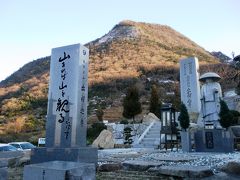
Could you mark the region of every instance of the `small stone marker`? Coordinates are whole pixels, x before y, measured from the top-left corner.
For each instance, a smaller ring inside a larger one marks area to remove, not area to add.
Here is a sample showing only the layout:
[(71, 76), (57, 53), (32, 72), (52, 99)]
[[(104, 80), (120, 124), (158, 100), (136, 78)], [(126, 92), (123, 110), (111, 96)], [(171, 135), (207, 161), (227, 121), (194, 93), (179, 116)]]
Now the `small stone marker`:
[(39, 163), (49, 161), (71, 161), (93, 163), (97, 164), (97, 149), (86, 146), (87, 116), (88, 86), (88, 68), (89, 50), (85, 47), (79, 44), (66, 46), (52, 49), (50, 69), (50, 78), (48, 98), (48, 110), (46, 128), (46, 146), (43, 148), (36, 148), (32, 150), (31, 163)]
[(200, 94), (199, 75), (198, 71), (199, 67), (198, 60), (195, 56), (190, 58), (180, 60), (180, 78), (181, 96), (181, 100), (186, 106), (191, 120), (195, 120), (196, 121), (201, 108), (200, 98)]

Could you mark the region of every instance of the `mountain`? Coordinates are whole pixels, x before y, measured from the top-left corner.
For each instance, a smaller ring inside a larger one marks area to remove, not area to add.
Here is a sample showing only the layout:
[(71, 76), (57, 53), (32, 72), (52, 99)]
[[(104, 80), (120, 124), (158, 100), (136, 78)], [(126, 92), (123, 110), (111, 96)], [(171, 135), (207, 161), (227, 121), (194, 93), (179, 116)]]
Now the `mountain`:
[[(87, 44), (90, 50), (90, 61), (91, 59), (90, 68), (90, 82), (103, 82), (120, 77), (138, 77), (141, 73), (141, 69), (151, 69), (158, 66), (165, 65), (170, 65), (168, 66), (177, 65), (179, 59), (191, 56), (198, 56), (200, 63), (217, 63), (217, 59), (209, 53), (188, 38), (168, 26), (159, 25), (157, 24), (141, 23), (130, 21), (122, 21), (113, 28), (109, 33), (98, 39)], [(104, 76), (99, 76), (100, 73)]]
[(216, 52), (214, 51), (210, 53), (212, 54), (212, 55), (217, 58), (222, 62), (227, 62), (232, 59), (221, 52), (220, 51)]
[[(219, 60), (194, 42), (180, 33), (168, 26), (130, 21), (122, 21), (106, 34), (100, 38), (86, 44), (90, 50), (89, 73), (89, 107), (88, 105), (89, 120), (96, 120), (94, 109), (100, 106), (104, 109), (104, 117), (110, 120), (119, 121), (122, 117), (122, 99), (128, 87), (135, 84), (139, 89), (144, 110), (142, 112), (148, 112), (149, 91), (152, 84), (157, 84), (159, 89), (161, 99), (165, 102), (169, 102), (179, 104), (179, 60), (186, 57), (193, 56), (198, 57), (201, 66), (200, 71), (202, 72), (211, 70), (219, 73), (223, 76), (224, 88), (228, 88), (236, 85), (230, 81), (226, 81), (229, 72), (235, 72), (231, 67), (219, 63)], [(0, 83), (0, 125), (0, 133), (33, 132), (44, 129), (44, 125), (47, 106), (47, 97), (49, 74), (49, 68), (50, 56), (38, 59), (25, 65), (6, 79)]]

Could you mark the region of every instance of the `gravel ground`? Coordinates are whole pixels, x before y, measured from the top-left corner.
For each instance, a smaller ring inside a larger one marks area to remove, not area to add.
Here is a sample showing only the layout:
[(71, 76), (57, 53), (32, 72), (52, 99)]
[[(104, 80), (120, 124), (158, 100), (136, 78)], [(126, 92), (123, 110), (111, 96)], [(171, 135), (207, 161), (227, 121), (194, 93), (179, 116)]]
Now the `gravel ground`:
[(187, 153), (180, 151), (171, 151), (148, 149), (133, 148), (131, 149), (115, 149), (103, 150), (99, 150), (99, 164), (105, 163), (108, 162), (123, 162), (127, 160), (152, 161), (150, 162), (160, 162), (164, 161), (165, 166), (166, 165), (181, 165), (202, 166), (207, 166), (213, 170), (213, 172), (218, 172), (218, 169), (223, 165), (231, 161), (240, 162), (240, 152), (228, 153), (205, 153), (195, 152)]

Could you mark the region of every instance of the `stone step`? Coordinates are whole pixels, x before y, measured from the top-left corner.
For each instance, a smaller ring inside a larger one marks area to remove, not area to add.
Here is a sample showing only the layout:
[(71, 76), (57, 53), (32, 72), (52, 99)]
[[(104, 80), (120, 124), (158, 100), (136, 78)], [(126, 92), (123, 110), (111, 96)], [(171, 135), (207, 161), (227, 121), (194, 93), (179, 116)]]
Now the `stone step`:
[(146, 134), (146, 136), (149, 135), (155, 135), (160, 137), (160, 133), (150, 133), (150, 132)]
[(161, 126), (160, 125), (158, 126), (154, 126), (154, 125), (150, 128), (153, 129), (151, 128), (156, 129), (160, 129)]
[(149, 130), (147, 134), (160, 134), (160, 131), (153, 130), (152, 132), (150, 129), (150, 132)]
[(160, 139), (160, 136), (158, 135), (154, 135), (148, 134), (150, 135), (146, 135), (143, 139), (149, 139), (147, 138), (158, 139), (156, 138)]
[[(155, 121), (155, 124), (151, 127), (147, 133), (143, 138), (139, 144), (139, 147), (154, 148), (155, 148), (159, 145), (154, 144), (157, 142), (160, 142), (160, 133), (161, 125), (158, 121), (157, 124)], [(137, 147), (137, 145), (135, 145), (133, 146)]]
[(145, 138), (141, 141), (144, 142), (151, 142), (160, 141), (160, 138)]
[(153, 149), (158, 148), (156, 146), (152, 145), (136, 144), (138, 145), (135, 145), (132, 147), (137, 148), (152, 148)]
[(161, 140), (160, 139), (159, 137), (150, 137), (142, 139), (141, 143), (142, 142), (152, 142), (157, 140)]
[(141, 147), (146, 148), (157, 148), (159, 144), (140, 144)]
[(160, 130), (151, 130), (151, 129), (147, 132), (150, 133), (156, 133), (160, 134)]
[(158, 130), (149, 130), (147, 134), (160, 134), (160, 131)]
[(158, 127), (158, 128), (162, 126), (159, 124), (156, 125), (155, 123), (152, 127), (151, 125), (151, 128)]
[(160, 132), (158, 131), (150, 131), (145, 135), (150, 134), (156, 134), (160, 135)]
[(149, 142), (146, 141), (144, 142), (139, 143), (142, 145), (149, 146), (154, 146), (159, 144), (159, 141)]
[(153, 128), (154, 127), (161, 127), (161, 125), (159, 124), (155, 124), (151, 127)]
[(151, 130), (159, 130), (160, 132), (161, 127), (160, 126), (158, 127), (153, 127), (149, 129)]
[(139, 144), (139, 148), (150, 148), (157, 149), (158, 147), (158, 145), (151, 145)]
[(150, 135), (160, 136), (160, 133), (150, 133), (150, 132), (146, 134), (147, 135), (145, 136)]

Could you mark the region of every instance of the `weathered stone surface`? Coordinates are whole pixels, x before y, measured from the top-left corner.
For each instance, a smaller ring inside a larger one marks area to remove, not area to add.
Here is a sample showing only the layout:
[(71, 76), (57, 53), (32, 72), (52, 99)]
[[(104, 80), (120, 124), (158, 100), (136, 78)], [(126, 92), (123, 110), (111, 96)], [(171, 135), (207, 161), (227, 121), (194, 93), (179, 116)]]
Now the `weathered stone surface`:
[(221, 168), (221, 170), (227, 173), (231, 173), (235, 174), (240, 175), (240, 163), (238, 162), (230, 161), (232, 162), (229, 162)]
[(140, 171), (145, 171), (152, 167), (158, 167), (163, 165), (165, 163), (163, 162), (157, 162), (143, 161), (135, 160), (131, 160), (129, 161), (125, 161), (121, 164), (123, 165), (125, 169), (129, 170)]
[(94, 147), (105, 149), (115, 148), (114, 147), (114, 143), (113, 134), (108, 130), (103, 130), (97, 138), (98, 139), (95, 139), (92, 145)]
[(102, 164), (98, 167), (98, 171), (107, 172), (117, 171), (123, 169), (123, 166), (119, 163), (108, 163), (106, 164)]
[(206, 177), (214, 175), (213, 174), (212, 170), (205, 166), (197, 166), (183, 165), (180, 165), (176, 166), (163, 166), (156, 168), (150, 168), (149, 171), (152, 172), (158, 172), (159, 174), (163, 174), (165, 175), (181, 177), (188, 178), (201, 178)]

